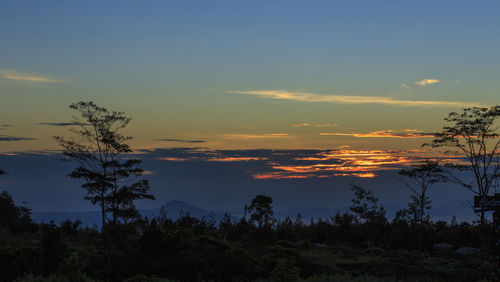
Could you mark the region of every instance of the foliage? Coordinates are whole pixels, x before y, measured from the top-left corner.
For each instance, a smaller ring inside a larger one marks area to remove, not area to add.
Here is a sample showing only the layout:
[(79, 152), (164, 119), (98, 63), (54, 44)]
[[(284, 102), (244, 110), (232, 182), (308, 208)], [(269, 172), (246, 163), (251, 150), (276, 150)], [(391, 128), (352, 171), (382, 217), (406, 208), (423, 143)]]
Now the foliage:
[(6, 191), (5, 191), (0, 194), (0, 229), (6, 229), (13, 232), (17, 231), (30, 230), (33, 228), (33, 222), (30, 217), (31, 213), (31, 209), (27, 207), (25, 203), (22, 205), (16, 205), (11, 195)]
[(248, 211), (250, 214), (250, 223), (257, 223), (260, 230), (265, 227), (269, 227), (272, 223), (273, 211), (271, 205), (273, 201), (271, 197), (263, 195), (257, 195), (252, 201), (248, 207)]
[(378, 207), (378, 199), (374, 196), (372, 191), (366, 189), (359, 185), (351, 183), (350, 185), (352, 190), (354, 194), (354, 197), (351, 201), (350, 211), (354, 213), (354, 221), (364, 223), (386, 223), (385, 210), (383, 206)]
[(64, 243), (61, 228), (55, 225), (56, 224), (52, 221), (48, 224), (44, 224), (40, 225), (42, 234), (41, 239), (39, 245), (42, 252), (42, 273), (47, 276), (57, 271), (60, 265), (63, 261), (66, 250), (66, 244)]
[(299, 277), (300, 269), (295, 266), (294, 263), (293, 259), (278, 259), (276, 265), (276, 266), (272, 271), (270, 275), (270, 279), (271, 281), (282, 282), (289, 282), (298, 281)]
[[(466, 163), (447, 163), (445, 171), (451, 181), (456, 183), (468, 189), (475, 194), (481, 197), (488, 196), (490, 192), (497, 183), (495, 180), (500, 177), (500, 151), (499, 128), (496, 123), (500, 115), (500, 105), (489, 107), (479, 107), (465, 108), (461, 113), (451, 112), (444, 120), (450, 125), (443, 127), (442, 132), (436, 133), (432, 141), (423, 145), (436, 148), (441, 147), (451, 147), (458, 151), (457, 154), (465, 157)], [(463, 177), (462, 172), (467, 172), (473, 175), (473, 181), (467, 181), (468, 177)], [(481, 211), (481, 224), (485, 223), (484, 208)]]
[(87, 190), (85, 199), (100, 206), (102, 215), (102, 223), (103, 227), (109, 222), (116, 223), (120, 221), (126, 223), (139, 217), (133, 202), (140, 199), (155, 199), (152, 195), (148, 194), (149, 184), (147, 180), (142, 179), (134, 183), (128, 183), (131, 176), (140, 177), (144, 172), (139, 166), (142, 161), (135, 159), (121, 160), (119, 155), (132, 152), (127, 142), (132, 137), (122, 135), (118, 132), (127, 126), (131, 119), (125, 116), (123, 112), (110, 111), (91, 102), (81, 102), (69, 105), (71, 109), (75, 111), (80, 115), (72, 122), (78, 125), (78, 129), (71, 130), (80, 140), (70, 139), (59, 136), (54, 137), (64, 149), (67, 159), (76, 161), (79, 165), (69, 176), (73, 178), (84, 179), (85, 183), (81, 186)]
[[(416, 226), (394, 221), (390, 223), (374, 220), (352, 223), (352, 215), (338, 213), (330, 219), (319, 219), (310, 224), (304, 224), (300, 218), (276, 220), (276, 224), (262, 230), (258, 226), (245, 221), (233, 222), (227, 217), (217, 225), (210, 218), (198, 219), (185, 214), (175, 220), (162, 215), (150, 220), (139, 220), (131, 224), (108, 225), (112, 230), (97, 230), (82, 227), (79, 222), (64, 221), (59, 226), (54, 223), (36, 225), (38, 230), (34, 232), (18, 229), (8, 236), (0, 237), (0, 272), (4, 281), (93, 281), (298, 281), (418, 281), (441, 280), (472, 281), (482, 279), (483, 275), (495, 275), (490, 268), (485, 268), (478, 255), (466, 256), (455, 254), (453, 250), (463, 246), (478, 248), (477, 239), (482, 231), (479, 227), (466, 223), (458, 223), (433, 222), (427, 225)], [(108, 232), (113, 232), (113, 250), (108, 258), (105, 248)], [(437, 243), (449, 243), (453, 248), (448, 252), (439, 252), (432, 246)], [(495, 241), (491, 239), (488, 243), (490, 252), (486, 258), (492, 259)], [(362, 199), (366, 199), (371, 194), (365, 190)], [(489, 234), (495, 234), (492, 225), (488, 230)], [(418, 234), (423, 234), (420, 246)], [(258, 235), (264, 233), (265, 241)], [(482, 273), (483, 268), (490, 272)]]
[(400, 179), (410, 190), (412, 192), (411, 199), (412, 200), (409, 204), (408, 208), (405, 212), (408, 217), (408, 221), (411, 223), (420, 225), (429, 222), (430, 218), (431, 201), (426, 193), (431, 185), (438, 182), (444, 182), (448, 179), (444, 174), (438, 162), (429, 160), (421, 164), (412, 168), (406, 169), (399, 171), (400, 176), (405, 177)]

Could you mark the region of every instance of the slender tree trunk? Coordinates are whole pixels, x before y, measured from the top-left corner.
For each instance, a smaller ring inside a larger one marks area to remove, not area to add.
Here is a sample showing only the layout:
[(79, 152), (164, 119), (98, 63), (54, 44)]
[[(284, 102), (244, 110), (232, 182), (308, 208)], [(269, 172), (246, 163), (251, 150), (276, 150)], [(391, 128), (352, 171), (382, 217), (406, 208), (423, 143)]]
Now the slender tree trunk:
[(481, 207), (480, 216), (480, 224), (481, 244), (481, 257), (483, 261), (486, 259), (487, 251), (487, 241), (488, 233), (486, 221), (485, 216), (485, 208), (483, 207)]
[(487, 239), (487, 232), (485, 216), (485, 208), (483, 207), (481, 207), (481, 220), (480, 218), (481, 224), (481, 228), (482, 238), (482, 247), (483, 251), (482, 252), (484, 257), (486, 251)]
[(420, 216), (419, 220), (421, 225), (423, 224), (424, 208), (424, 205), (425, 195), (426, 194), (422, 193), (420, 201), (421, 201), (420, 206), (420, 213), (419, 218)]
[(485, 220), (485, 211), (484, 207), (481, 207), (480, 220), (480, 224), (483, 225), (486, 223)]
[(101, 211), (102, 221), (102, 225), (101, 230), (103, 230), (105, 226), (106, 222), (105, 221), (105, 209), (104, 198), (104, 194), (105, 193), (101, 192)]

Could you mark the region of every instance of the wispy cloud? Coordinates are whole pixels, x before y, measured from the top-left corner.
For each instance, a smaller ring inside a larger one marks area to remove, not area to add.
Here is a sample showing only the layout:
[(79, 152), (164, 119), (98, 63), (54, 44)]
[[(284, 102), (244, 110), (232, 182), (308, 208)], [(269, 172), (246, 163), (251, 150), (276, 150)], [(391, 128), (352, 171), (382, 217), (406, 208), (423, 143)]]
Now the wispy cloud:
[(19, 81), (38, 83), (60, 83), (63, 81), (44, 76), (42, 76), (37, 74), (33, 74), (25, 73), (13, 70), (0, 70), (0, 75), (3, 79)]
[(403, 83), (399, 85), (401, 86), (399, 87), (408, 88), (409, 88), (408, 84), (404, 83)]
[(313, 124), (309, 123), (305, 122), (307, 123), (300, 123), (294, 124), (291, 126), (298, 127), (307, 127), (311, 126), (318, 127), (336, 127), (339, 125), (335, 123), (321, 123)]
[(186, 161), (190, 160), (189, 158), (185, 158), (169, 157), (161, 157), (157, 159), (161, 160), (170, 161), (175, 161), (179, 162), (182, 161)]
[(226, 139), (244, 139), (242, 140), (249, 139), (256, 139), (275, 138), (289, 138), (292, 136), (286, 133), (271, 133), (269, 134), (263, 134), (259, 135), (255, 134), (226, 134), (222, 136)]
[(420, 80), (415, 82), (415, 84), (421, 86), (425, 86), (439, 83), (442, 82), (438, 79), (434, 79), (430, 78), (431, 79), (426, 79)]
[(37, 124), (41, 125), (54, 126), (60, 127), (71, 126), (81, 125), (81, 123), (73, 122), (38, 122)]
[(310, 123), (296, 123), (298, 124), (293, 124), (294, 127), (306, 127), (310, 126)]
[(20, 137), (10, 136), (0, 135), (0, 142), (4, 142), (21, 141), (25, 141), (36, 140), (36, 138), (24, 137)]
[(203, 143), (207, 141), (202, 140), (188, 140), (180, 139), (170, 138), (166, 138), (164, 139), (154, 139), (154, 141), (174, 142), (187, 143)]
[(334, 123), (333, 124), (331, 123), (324, 123), (322, 124), (316, 124), (313, 126), (318, 127), (338, 127), (338, 124)]
[[(244, 150), (213, 150), (206, 148), (178, 148), (147, 150), (141, 155), (141, 159), (172, 162), (218, 162), (220, 166), (228, 165), (231, 169), (240, 170), (258, 180), (275, 179), (298, 179), (340, 177), (375, 177), (380, 171), (397, 170), (407, 166), (419, 164), (430, 157), (429, 152), (421, 150), (357, 150), (342, 146), (342, 148), (330, 150), (272, 150), (266, 149)], [(440, 156), (433, 160), (446, 162), (461, 162), (461, 157)]]
[(303, 92), (294, 92), (278, 90), (253, 90), (251, 91), (229, 91), (227, 93), (248, 95), (252, 95), (264, 98), (304, 102), (317, 102), (343, 104), (380, 104), (396, 106), (408, 106), (419, 107), (426, 106), (449, 107), (464, 107), (476, 105), (478, 103), (469, 103), (457, 101), (440, 101), (418, 100), (399, 100), (391, 97), (373, 96), (356, 96), (338, 95), (318, 94)]
[(273, 136), (286, 137), (290, 136), (289, 134), (285, 133), (272, 133), (268, 134), (264, 134), (267, 136)]
[(417, 130), (405, 130), (405, 132), (398, 132), (391, 130), (384, 130), (380, 131), (375, 131), (367, 133), (342, 133), (338, 132), (330, 133), (320, 133), (320, 135), (325, 136), (350, 136), (362, 138), (430, 138), (435, 137), (433, 133), (418, 132)]

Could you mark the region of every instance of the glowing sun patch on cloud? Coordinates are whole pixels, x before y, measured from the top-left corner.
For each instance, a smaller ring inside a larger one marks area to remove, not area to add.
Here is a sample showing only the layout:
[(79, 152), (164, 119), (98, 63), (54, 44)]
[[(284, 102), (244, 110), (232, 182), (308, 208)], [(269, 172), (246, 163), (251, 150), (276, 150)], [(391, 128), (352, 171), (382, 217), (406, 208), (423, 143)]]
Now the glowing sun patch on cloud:
[(442, 82), (438, 79), (422, 79), (424, 80), (416, 81), (415, 84), (421, 86), (425, 86), (439, 83)]
[[(231, 163), (232, 167), (236, 169), (240, 167), (246, 174), (257, 180), (302, 179), (340, 177), (350, 177), (371, 178), (376, 177), (382, 171), (399, 170), (405, 167), (419, 164), (424, 160), (429, 159), (429, 152), (421, 150), (357, 150), (344, 146), (340, 148), (331, 150), (320, 150), (316, 149), (306, 150), (271, 150), (267, 149), (253, 150), (217, 150), (185, 148), (163, 149), (161, 155), (155, 154), (155, 159), (173, 162), (184, 162), (188, 161), (207, 162)], [(458, 162), (459, 158), (451, 157), (432, 159), (443, 162)]]
[(294, 163), (283, 165), (275, 162), (269, 163), (270, 171), (258, 173), (253, 176), (256, 179), (276, 179), (305, 178), (320, 178), (338, 176), (346, 176), (368, 178), (376, 177), (376, 171), (398, 169), (417, 161), (400, 152), (377, 150), (334, 150), (330, 151), (322, 151), (311, 156), (300, 157), (296, 158)]

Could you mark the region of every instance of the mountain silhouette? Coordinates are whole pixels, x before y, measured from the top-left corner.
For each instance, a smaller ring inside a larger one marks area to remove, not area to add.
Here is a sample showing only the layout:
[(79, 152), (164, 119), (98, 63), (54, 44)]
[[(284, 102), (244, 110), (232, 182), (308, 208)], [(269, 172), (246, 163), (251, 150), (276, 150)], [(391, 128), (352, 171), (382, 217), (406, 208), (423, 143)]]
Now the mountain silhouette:
[[(80, 218), (83, 226), (93, 227), (94, 226), (101, 227), (101, 215), (100, 211), (76, 212), (60, 212), (44, 211), (42, 212), (33, 212), (31, 216), (36, 223), (49, 223), (52, 219), (55, 223), (59, 224), (65, 220), (69, 220), (74, 221)], [(175, 220), (183, 215), (189, 214), (191, 216), (200, 219), (204, 218), (215, 219), (216, 224), (223, 220), (225, 212), (219, 211), (211, 211), (187, 203), (182, 201), (173, 200), (164, 204), (163, 207), (168, 218)], [(160, 215), (160, 208), (154, 209), (144, 209), (139, 211), (143, 217), (151, 219)], [(234, 222), (240, 218), (236, 216), (230, 216)]]

